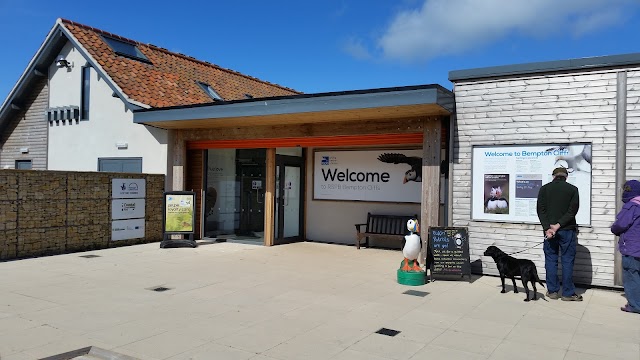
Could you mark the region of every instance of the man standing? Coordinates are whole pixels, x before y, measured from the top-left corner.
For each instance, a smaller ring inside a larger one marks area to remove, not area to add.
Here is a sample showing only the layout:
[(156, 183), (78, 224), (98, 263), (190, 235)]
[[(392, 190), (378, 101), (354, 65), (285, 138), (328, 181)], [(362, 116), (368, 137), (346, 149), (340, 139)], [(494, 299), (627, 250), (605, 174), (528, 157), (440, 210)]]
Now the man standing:
[(545, 234), (544, 246), (547, 292), (546, 296), (552, 299), (558, 299), (560, 287), (558, 280), (558, 259), (560, 250), (562, 267), (562, 301), (583, 301), (582, 296), (575, 293), (575, 287), (573, 281), (573, 270), (576, 252), (577, 238), (577, 225), (575, 217), (579, 208), (579, 196), (577, 187), (567, 182), (568, 173), (565, 168), (559, 167), (552, 171), (553, 181), (541, 187), (537, 200), (537, 213)]

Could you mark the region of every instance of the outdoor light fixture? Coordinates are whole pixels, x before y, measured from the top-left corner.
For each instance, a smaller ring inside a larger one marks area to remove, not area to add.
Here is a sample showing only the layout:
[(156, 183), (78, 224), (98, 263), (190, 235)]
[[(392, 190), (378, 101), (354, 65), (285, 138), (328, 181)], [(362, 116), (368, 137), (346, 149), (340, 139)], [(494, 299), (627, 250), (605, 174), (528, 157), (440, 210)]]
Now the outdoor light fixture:
[(67, 60), (62, 56), (60, 56), (56, 62), (56, 66), (59, 68), (69, 68), (73, 67), (73, 64)]
[(116, 145), (117, 148), (120, 149), (127, 149), (128, 147), (128, 143), (126, 142), (117, 142)]

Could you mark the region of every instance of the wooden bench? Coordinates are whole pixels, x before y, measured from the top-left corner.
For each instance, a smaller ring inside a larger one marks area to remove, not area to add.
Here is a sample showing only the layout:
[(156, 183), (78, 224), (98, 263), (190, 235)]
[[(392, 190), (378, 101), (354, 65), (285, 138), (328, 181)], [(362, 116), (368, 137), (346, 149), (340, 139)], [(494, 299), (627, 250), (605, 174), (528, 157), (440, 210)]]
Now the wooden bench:
[[(404, 236), (408, 234), (407, 221), (412, 218), (418, 219), (417, 215), (410, 216), (396, 215), (390, 215), (374, 214), (368, 213), (367, 218), (367, 222), (363, 224), (355, 224), (357, 232), (356, 237), (356, 246), (358, 250), (362, 239), (365, 238), (368, 247), (369, 237), (381, 236), (395, 238), (404, 241)], [(364, 231), (362, 231), (362, 226), (365, 226)]]

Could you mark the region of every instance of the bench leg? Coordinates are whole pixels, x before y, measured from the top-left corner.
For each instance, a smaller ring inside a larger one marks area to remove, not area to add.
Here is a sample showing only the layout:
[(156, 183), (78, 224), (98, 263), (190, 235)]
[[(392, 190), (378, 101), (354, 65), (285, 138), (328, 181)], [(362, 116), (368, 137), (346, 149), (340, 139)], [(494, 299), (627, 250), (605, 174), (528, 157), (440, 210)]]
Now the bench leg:
[(357, 249), (360, 249), (360, 245), (362, 240), (362, 238), (366, 238), (366, 242), (365, 243), (368, 248), (369, 244), (369, 237), (362, 234), (358, 233), (356, 239), (356, 245)]

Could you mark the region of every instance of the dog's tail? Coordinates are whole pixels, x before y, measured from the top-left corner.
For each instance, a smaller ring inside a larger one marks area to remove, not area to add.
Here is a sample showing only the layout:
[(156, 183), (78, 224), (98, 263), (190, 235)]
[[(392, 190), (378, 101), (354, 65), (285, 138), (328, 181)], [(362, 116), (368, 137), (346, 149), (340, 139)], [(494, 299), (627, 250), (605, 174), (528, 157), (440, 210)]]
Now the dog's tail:
[(537, 270), (535, 267), (533, 272), (534, 280), (544, 287), (545, 288), (546, 288), (544, 284), (541, 281), (538, 275)]

